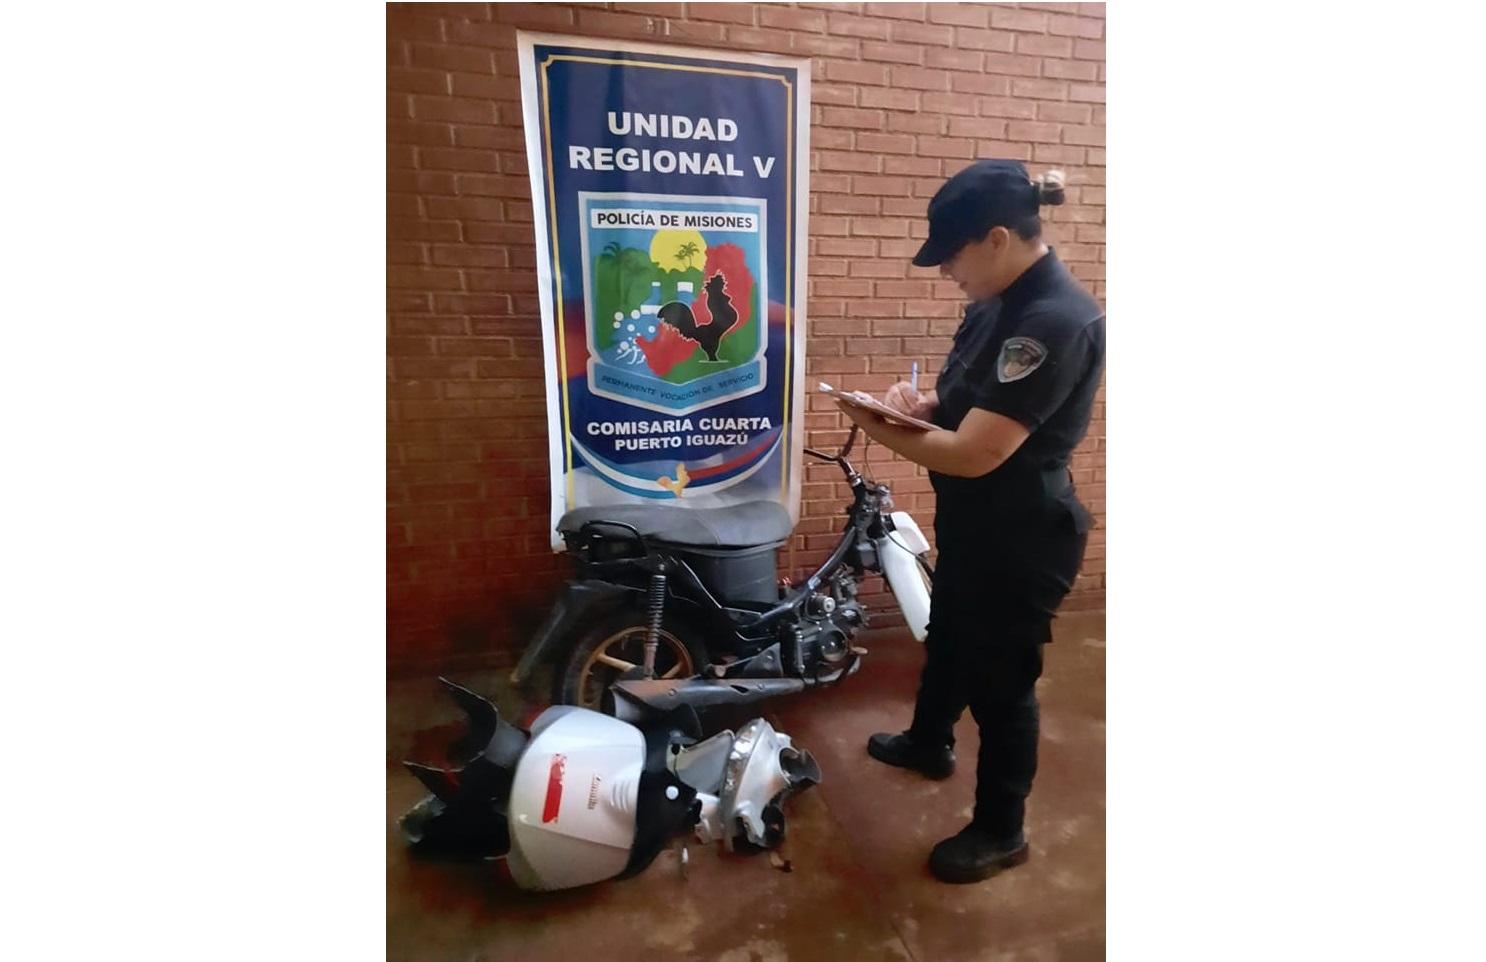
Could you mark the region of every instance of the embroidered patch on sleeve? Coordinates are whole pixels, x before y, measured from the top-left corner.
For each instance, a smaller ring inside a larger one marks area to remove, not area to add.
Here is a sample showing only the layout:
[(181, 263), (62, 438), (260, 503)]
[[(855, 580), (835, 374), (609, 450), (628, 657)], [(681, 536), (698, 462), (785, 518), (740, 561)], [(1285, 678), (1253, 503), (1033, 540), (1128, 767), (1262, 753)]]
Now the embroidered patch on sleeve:
[(997, 377), (999, 382), (1006, 383), (1017, 381), (1027, 376), (1037, 369), (1048, 356), (1048, 351), (1042, 343), (1032, 338), (1018, 336), (1007, 339), (1002, 345), (997, 362)]

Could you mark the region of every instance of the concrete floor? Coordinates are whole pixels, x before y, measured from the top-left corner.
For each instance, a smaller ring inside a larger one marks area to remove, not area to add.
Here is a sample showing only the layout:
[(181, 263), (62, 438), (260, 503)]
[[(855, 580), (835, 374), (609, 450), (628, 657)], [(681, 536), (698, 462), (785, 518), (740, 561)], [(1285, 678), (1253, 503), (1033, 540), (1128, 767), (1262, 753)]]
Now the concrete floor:
[[(764, 704), (730, 724), (760, 714), (818, 758), (824, 781), (786, 805), (787, 837), (781, 850), (793, 871), (774, 868), (768, 854), (740, 855), (690, 842), (687, 877), (679, 872), (679, 844), (673, 844), (639, 877), (565, 892), (533, 896), (514, 888), (500, 862), (457, 864), (410, 857), (396, 828), (396, 818), (423, 795), (423, 788), (397, 764), (405, 756), (436, 762), (458, 716), (431, 678), (389, 683), (388, 720), (387, 946), (391, 962), (493, 962), (506, 959), (577, 960), (600, 949), (606, 962), (694, 959), (725, 962), (906, 959), (920, 962), (1087, 960), (1104, 958), (1104, 640), (1102, 613), (1078, 613), (1059, 618), (1039, 689), (1042, 705), (1041, 769), (1027, 809), (1031, 862), (977, 885), (940, 884), (927, 872), (927, 854), (935, 842), (959, 830), (970, 817), (977, 736), (968, 712), (957, 730), (959, 771), (940, 783), (872, 761), (864, 752), (871, 732), (902, 730), (909, 718), (923, 651), (908, 637), (872, 638), (862, 670), (839, 687)], [(465, 672), (453, 679), (492, 696), (507, 717), (528, 711), (498, 672)]]

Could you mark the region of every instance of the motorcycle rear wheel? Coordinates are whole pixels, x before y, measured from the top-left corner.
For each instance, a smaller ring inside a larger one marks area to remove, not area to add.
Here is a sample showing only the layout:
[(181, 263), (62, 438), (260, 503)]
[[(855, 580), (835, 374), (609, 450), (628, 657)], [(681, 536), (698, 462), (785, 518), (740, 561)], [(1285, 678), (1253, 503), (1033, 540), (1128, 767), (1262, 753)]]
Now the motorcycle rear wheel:
[[(558, 666), (554, 676), (553, 703), (575, 705), (602, 712), (603, 693), (626, 672), (642, 666), (647, 619), (643, 611), (623, 610), (600, 619), (582, 635)], [(679, 619), (667, 615), (662, 621), (654, 665), (656, 679), (685, 678), (701, 672), (710, 662), (694, 628)]]

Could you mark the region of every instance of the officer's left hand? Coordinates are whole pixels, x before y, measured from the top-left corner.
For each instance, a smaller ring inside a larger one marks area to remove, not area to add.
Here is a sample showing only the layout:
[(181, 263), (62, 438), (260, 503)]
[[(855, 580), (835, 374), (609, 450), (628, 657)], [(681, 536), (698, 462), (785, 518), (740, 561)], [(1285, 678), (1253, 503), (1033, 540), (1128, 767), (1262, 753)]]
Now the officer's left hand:
[(875, 413), (837, 399), (837, 406), (844, 414), (856, 424), (864, 429), (884, 423), (884, 419)]

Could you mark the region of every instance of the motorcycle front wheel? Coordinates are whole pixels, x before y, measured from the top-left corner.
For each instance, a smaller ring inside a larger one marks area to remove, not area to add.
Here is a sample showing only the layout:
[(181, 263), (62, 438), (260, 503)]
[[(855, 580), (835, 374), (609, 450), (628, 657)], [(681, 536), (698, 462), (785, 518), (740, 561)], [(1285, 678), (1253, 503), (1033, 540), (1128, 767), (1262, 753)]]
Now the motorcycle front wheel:
[[(604, 692), (625, 674), (642, 667), (648, 620), (642, 611), (624, 610), (600, 619), (582, 635), (558, 666), (554, 676), (553, 703), (575, 705), (601, 712)], [(688, 625), (672, 616), (665, 616), (659, 632), (654, 667), (656, 679), (687, 678), (704, 670), (709, 662), (705, 649), (696, 639), (699, 635)]]

